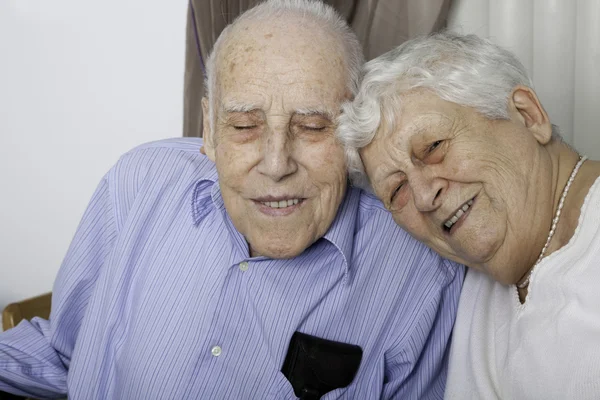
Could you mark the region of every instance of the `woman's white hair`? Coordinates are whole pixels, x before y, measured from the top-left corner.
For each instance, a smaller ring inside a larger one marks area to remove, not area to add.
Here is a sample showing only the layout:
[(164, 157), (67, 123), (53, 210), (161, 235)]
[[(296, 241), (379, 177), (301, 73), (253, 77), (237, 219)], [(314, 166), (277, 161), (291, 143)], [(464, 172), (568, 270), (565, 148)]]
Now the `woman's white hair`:
[(222, 48), (237, 25), (244, 22), (255, 21), (263, 21), (290, 15), (297, 16), (317, 24), (327, 32), (331, 32), (333, 37), (340, 43), (344, 56), (348, 83), (347, 88), (354, 96), (358, 91), (364, 59), (362, 47), (355, 34), (350, 28), (345, 20), (336, 12), (334, 8), (317, 0), (267, 0), (242, 14), (223, 30), (214, 45), (206, 62), (205, 89), (209, 104), (209, 119), (211, 123), (211, 128), (215, 126), (216, 120), (218, 61)]
[[(409, 40), (393, 50), (367, 63), (364, 69), (365, 75), (358, 94), (353, 102), (345, 104), (338, 131), (339, 138), (345, 146), (350, 178), (359, 187), (370, 188), (358, 151), (372, 141), (383, 119), (387, 128), (393, 131), (400, 107), (402, 94), (418, 88), (428, 89), (444, 100), (473, 108), (489, 119), (509, 119), (508, 104), (510, 93), (518, 85), (533, 87), (525, 68), (513, 54), (489, 41), (474, 35), (462, 35), (450, 32), (442, 32)], [(558, 137), (558, 130), (553, 125), (553, 134)]]

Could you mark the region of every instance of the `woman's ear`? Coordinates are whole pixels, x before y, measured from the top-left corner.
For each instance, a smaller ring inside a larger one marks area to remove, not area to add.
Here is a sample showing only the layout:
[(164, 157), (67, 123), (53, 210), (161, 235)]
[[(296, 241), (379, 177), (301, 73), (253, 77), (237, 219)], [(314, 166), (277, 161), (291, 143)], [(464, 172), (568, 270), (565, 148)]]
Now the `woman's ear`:
[(209, 108), (208, 99), (205, 97), (203, 97), (201, 102), (202, 106), (203, 118), (203, 145), (199, 152), (206, 155), (211, 161), (215, 162), (214, 139), (214, 133), (211, 127), (211, 123), (209, 113)]
[(522, 85), (518, 85), (512, 91), (509, 102), (509, 111), (513, 117), (517, 117), (533, 135), (538, 142), (543, 145), (549, 143), (552, 137), (552, 126), (548, 116), (533, 89)]

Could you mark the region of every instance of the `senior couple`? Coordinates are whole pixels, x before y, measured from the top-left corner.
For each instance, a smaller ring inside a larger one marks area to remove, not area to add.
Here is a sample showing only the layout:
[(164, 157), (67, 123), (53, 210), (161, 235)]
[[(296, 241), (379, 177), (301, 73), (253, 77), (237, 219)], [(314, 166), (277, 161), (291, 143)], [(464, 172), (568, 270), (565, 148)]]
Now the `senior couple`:
[[(22, 395), (79, 399), (324, 399), (433, 398), (482, 399), (597, 398), (600, 391), (600, 297), (596, 289), (600, 210), (599, 166), (565, 145), (542, 107), (521, 64), (509, 53), (477, 37), (440, 34), (413, 40), (367, 64), (363, 77), (361, 47), (348, 27), (329, 6), (306, 0), (270, 0), (246, 12), (221, 34), (207, 63), (207, 98), (203, 100), (204, 139), (175, 139), (147, 144), (126, 153), (99, 183), (55, 281), (50, 321), (34, 318), (0, 335), (0, 390)], [(471, 268), (465, 278), (458, 262)]]

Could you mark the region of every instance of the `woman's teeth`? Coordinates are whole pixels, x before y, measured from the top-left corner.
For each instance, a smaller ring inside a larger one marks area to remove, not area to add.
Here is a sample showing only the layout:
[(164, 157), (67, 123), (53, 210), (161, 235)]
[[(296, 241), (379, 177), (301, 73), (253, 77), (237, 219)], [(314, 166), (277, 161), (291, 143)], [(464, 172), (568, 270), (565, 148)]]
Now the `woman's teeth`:
[(456, 214), (444, 223), (445, 227), (449, 229), (453, 226), (456, 222), (470, 207), (473, 203), (473, 199), (463, 205), (456, 213)]

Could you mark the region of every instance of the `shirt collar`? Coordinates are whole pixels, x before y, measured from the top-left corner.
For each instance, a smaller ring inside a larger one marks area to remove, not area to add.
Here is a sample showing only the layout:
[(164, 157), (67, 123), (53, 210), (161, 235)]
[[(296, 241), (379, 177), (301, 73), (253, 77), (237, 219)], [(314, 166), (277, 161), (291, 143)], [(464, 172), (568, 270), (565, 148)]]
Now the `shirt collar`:
[[(218, 191), (218, 184), (216, 184), (218, 177), (216, 169), (211, 170), (208, 177), (198, 180), (194, 187), (191, 200), (191, 207), (192, 217), (194, 225), (198, 224), (208, 215), (211, 210), (211, 206), (214, 202), (214, 197), (215, 187)], [(222, 198), (221, 200), (221, 206), (223, 206)]]
[(351, 267), (355, 232), (358, 215), (358, 210), (360, 199), (360, 190), (349, 186), (345, 196), (339, 207), (337, 214), (329, 229), (322, 238), (334, 245), (344, 258), (345, 272), (347, 276)]
[[(348, 275), (351, 265), (355, 230), (359, 204), (360, 200), (360, 190), (349, 187), (339, 207), (337, 214), (328, 230), (322, 238), (332, 244), (339, 251), (343, 258), (345, 270), (345, 275)], [(216, 170), (209, 177), (199, 180), (194, 187), (192, 199), (192, 213), (193, 221), (195, 225), (199, 224), (210, 212), (212, 206), (219, 210), (225, 211), (224, 202), (221, 195)]]

